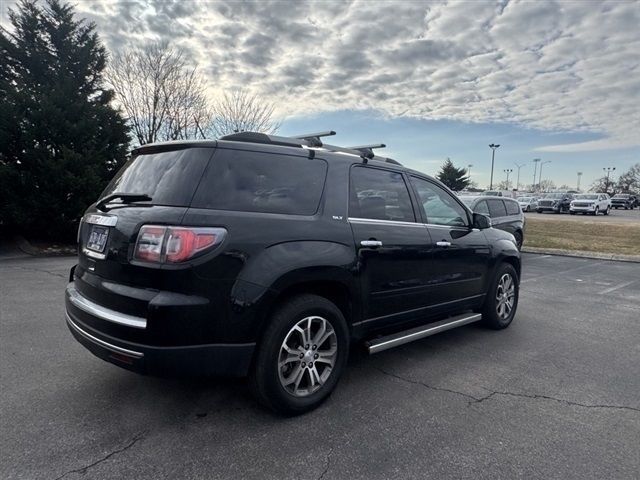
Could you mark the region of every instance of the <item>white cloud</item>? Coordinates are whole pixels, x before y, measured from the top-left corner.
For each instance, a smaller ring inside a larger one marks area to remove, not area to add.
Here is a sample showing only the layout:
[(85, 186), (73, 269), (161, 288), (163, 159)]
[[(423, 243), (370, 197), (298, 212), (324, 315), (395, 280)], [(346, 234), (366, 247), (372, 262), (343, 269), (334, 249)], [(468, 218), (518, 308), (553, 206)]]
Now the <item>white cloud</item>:
[(78, 11), (96, 22), (100, 33), (110, 49), (122, 49), (153, 39), (166, 39), (189, 54), (208, 76), (214, 92), (246, 85), (277, 103), (282, 116), (340, 109), (378, 109), (386, 115), (474, 122), (510, 122), (552, 131), (595, 132), (604, 138), (586, 143), (543, 146), (540, 151), (583, 151), (640, 145), (640, 1), (527, 1), (523, 0), (424, 2), (363, 1), (310, 3), (274, 1), (213, 3), (145, 1), (79, 1)]

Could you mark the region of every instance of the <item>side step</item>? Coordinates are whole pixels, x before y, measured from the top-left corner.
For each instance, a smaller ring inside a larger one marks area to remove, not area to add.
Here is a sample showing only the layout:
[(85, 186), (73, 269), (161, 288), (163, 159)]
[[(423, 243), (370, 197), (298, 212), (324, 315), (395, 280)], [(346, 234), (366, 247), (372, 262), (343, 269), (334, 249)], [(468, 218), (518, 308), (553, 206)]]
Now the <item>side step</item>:
[(444, 320), (397, 333), (383, 337), (377, 338), (366, 342), (368, 353), (373, 354), (417, 340), (451, 329), (481, 320), (482, 315), (478, 313), (476, 314), (466, 313), (457, 316), (448, 318)]

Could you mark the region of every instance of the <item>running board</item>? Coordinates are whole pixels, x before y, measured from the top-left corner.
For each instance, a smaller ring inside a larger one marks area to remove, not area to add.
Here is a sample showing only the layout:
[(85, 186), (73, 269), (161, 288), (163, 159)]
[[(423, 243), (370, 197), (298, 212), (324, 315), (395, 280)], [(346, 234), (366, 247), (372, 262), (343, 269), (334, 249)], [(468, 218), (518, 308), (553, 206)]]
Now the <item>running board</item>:
[(444, 320), (394, 334), (368, 341), (366, 344), (369, 354), (373, 354), (442, 332), (451, 329), (481, 320), (482, 314), (474, 314), (466, 313), (458, 316), (448, 318)]

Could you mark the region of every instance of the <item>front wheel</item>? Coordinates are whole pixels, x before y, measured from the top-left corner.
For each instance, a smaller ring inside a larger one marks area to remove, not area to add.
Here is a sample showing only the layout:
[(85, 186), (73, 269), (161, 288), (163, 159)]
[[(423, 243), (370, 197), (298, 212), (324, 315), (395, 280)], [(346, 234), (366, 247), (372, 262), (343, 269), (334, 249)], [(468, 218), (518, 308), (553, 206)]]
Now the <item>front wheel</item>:
[(250, 380), (254, 392), (260, 403), (279, 413), (287, 415), (297, 415), (315, 409), (330, 395), (338, 382), (347, 360), (349, 345), (349, 334), (345, 319), (340, 310), (331, 302), (323, 297), (309, 294), (304, 294), (291, 299), (281, 306), (272, 316), (258, 348)]
[(596, 206), (595, 211), (593, 213), (594, 216), (597, 216), (599, 212), (599, 208), (600, 207)]
[(496, 330), (503, 329), (509, 326), (513, 319), (517, 308), (519, 293), (519, 281), (517, 273), (513, 266), (507, 263), (503, 263), (498, 266), (493, 282), (489, 289), (482, 312), (482, 323), (489, 328)]
[(603, 213), (604, 215), (608, 215), (610, 211), (611, 207), (609, 205)]

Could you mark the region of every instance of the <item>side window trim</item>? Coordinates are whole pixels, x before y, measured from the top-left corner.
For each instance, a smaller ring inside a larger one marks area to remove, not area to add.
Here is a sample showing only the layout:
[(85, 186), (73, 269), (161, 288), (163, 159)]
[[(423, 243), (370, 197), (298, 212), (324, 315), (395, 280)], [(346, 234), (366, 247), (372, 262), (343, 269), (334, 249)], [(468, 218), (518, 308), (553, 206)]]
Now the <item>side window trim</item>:
[[(347, 197), (348, 201), (347, 210), (347, 220), (356, 223), (367, 223), (390, 224), (412, 226), (421, 226), (421, 217), (416, 205), (415, 199), (413, 195), (413, 190), (404, 172), (380, 167), (379, 166), (367, 165), (360, 163), (353, 163), (349, 169), (348, 188), (348, 192)], [(402, 177), (409, 199), (414, 218), (412, 222), (408, 221), (375, 219), (363, 218), (356, 216), (352, 216), (350, 200), (351, 199), (352, 177), (352, 172), (358, 168), (362, 168), (372, 170), (379, 170), (384, 172), (398, 174)]]

